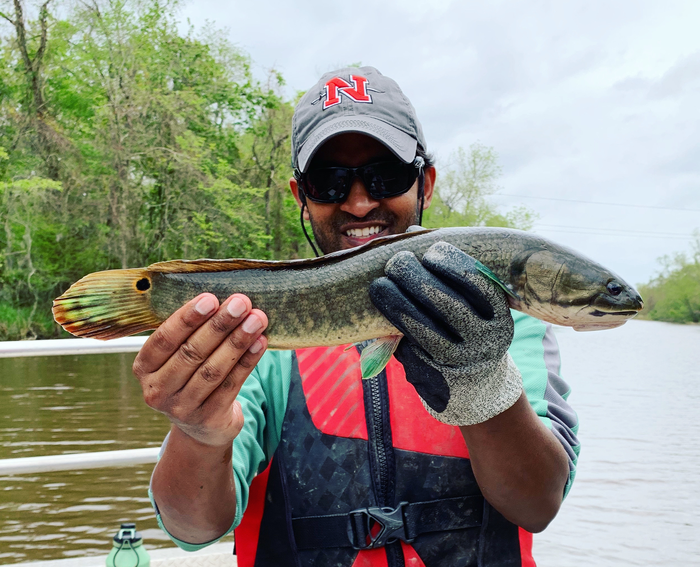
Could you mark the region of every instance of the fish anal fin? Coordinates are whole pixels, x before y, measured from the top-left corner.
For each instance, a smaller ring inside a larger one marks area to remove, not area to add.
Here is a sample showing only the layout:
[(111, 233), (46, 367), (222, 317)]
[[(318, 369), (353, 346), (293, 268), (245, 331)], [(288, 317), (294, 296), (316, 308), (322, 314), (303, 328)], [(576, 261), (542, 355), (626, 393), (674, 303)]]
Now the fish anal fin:
[(385, 368), (403, 336), (404, 335), (392, 335), (385, 337), (381, 337), (363, 349), (361, 354), (360, 361), (362, 376), (363, 379), (368, 379), (377, 375)]

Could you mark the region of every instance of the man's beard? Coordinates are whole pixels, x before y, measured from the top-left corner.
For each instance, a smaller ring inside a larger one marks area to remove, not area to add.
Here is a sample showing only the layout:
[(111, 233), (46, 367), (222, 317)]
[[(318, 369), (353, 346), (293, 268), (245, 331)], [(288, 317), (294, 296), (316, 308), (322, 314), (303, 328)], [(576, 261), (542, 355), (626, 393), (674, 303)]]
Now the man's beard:
[(351, 223), (362, 222), (376, 222), (388, 229), (388, 234), (399, 234), (405, 232), (409, 226), (418, 224), (420, 204), (419, 198), (415, 211), (409, 218), (405, 217), (401, 218), (389, 211), (382, 211), (376, 210), (361, 218), (341, 211), (333, 217), (333, 221), (326, 223), (315, 223), (312, 215), (309, 210), (313, 236), (324, 255), (343, 249), (341, 227)]

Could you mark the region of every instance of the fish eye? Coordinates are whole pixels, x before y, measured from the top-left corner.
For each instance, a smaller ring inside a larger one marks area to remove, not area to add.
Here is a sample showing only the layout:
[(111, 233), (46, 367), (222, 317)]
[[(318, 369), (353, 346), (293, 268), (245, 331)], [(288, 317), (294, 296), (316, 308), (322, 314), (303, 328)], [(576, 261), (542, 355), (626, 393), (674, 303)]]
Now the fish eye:
[(609, 293), (614, 296), (617, 296), (621, 294), (623, 290), (623, 287), (617, 282), (613, 280), (613, 281), (608, 282), (607, 286), (606, 286)]

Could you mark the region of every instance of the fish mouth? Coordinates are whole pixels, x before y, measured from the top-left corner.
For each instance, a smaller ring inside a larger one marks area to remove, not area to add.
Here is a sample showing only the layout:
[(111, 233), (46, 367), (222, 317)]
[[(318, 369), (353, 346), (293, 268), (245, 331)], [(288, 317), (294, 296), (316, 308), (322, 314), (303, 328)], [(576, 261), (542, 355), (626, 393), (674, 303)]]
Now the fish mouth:
[(631, 288), (616, 296), (605, 293), (597, 294), (587, 307), (591, 310), (586, 314), (591, 317), (633, 317), (642, 310), (644, 305), (642, 297), (634, 289)]
[(613, 311), (603, 311), (596, 309), (588, 313), (588, 314), (593, 317), (615, 316), (628, 317), (626, 318), (632, 317), (638, 314), (639, 310)]
[(622, 326), (629, 320), (637, 315), (641, 309), (641, 301), (639, 309), (606, 310), (598, 308), (589, 309), (591, 306), (584, 307), (577, 313), (581, 316), (581, 323), (572, 325), (574, 331), (589, 331), (611, 329)]

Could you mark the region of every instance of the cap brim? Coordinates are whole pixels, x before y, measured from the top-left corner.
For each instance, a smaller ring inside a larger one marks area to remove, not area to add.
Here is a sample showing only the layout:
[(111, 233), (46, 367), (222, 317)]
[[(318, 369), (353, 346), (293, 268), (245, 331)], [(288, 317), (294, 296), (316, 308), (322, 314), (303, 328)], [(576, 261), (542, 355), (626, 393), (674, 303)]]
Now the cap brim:
[(405, 163), (410, 163), (415, 159), (417, 146), (416, 139), (391, 125), (381, 120), (365, 116), (341, 116), (324, 123), (321, 127), (314, 131), (299, 151), (297, 168), (304, 173), (313, 156), (320, 146), (331, 138), (340, 134), (353, 132), (365, 134), (374, 138), (388, 147)]

